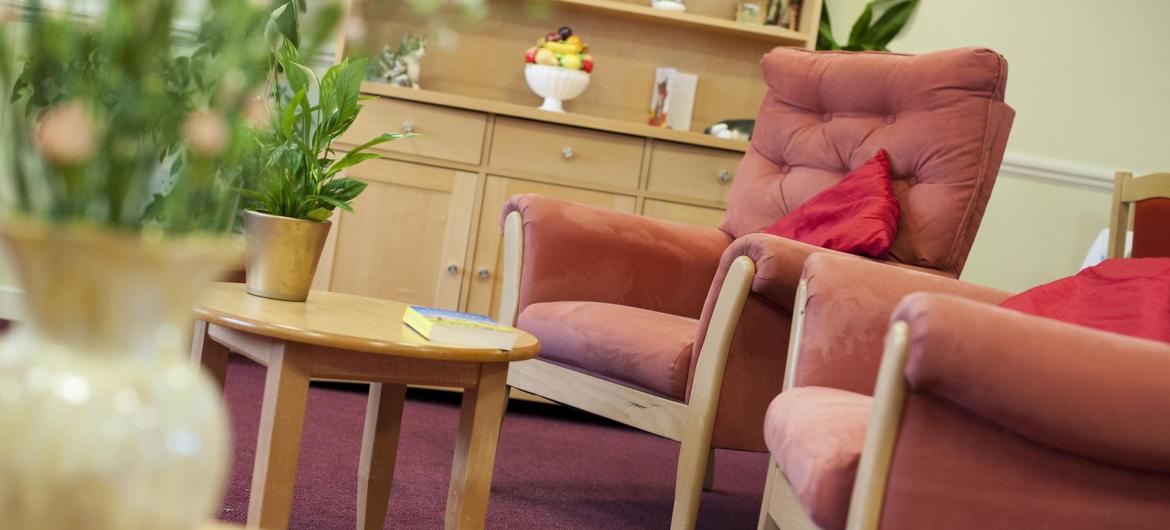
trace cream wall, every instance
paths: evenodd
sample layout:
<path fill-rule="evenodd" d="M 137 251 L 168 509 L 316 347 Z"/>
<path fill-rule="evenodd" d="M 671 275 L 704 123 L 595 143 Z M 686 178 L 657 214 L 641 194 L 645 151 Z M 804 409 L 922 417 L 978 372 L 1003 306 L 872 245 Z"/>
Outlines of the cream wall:
<path fill-rule="evenodd" d="M 1018 111 L 1008 147 L 1008 156 L 962 278 L 967 280 L 1015 291 L 1076 272 L 1096 234 L 1107 224 L 1111 194 L 1103 184 L 1088 186 L 1013 173 L 1013 157 L 1046 159 L 1098 174 L 1121 168 L 1138 171 L 1170 170 L 1170 42 L 1165 37 L 1170 16 L 1170 0 L 979 0 L 921 0 L 915 17 L 890 47 L 893 51 L 917 53 L 962 46 L 987 46 L 1003 54 L 1009 60 L 1008 102 Z M 827 0 L 839 42 L 843 40 L 866 2 L 862 0 Z"/>

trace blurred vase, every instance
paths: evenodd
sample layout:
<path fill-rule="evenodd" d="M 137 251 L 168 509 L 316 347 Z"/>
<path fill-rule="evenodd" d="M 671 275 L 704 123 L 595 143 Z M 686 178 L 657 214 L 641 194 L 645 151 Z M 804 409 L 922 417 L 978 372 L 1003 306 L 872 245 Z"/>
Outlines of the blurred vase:
<path fill-rule="evenodd" d="M 192 324 L 191 306 L 204 286 L 242 258 L 238 247 L 222 240 L 196 238 L 153 240 L 87 227 L 59 228 L 17 222 L 0 225 L 0 238 L 4 241 L 25 294 L 25 323 L 15 327 L 0 341 L 0 498 L 0 528 L 22 529 L 157 530 L 190 530 L 211 517 L 221 498 L 227 462 L 227 424 L 219 387 L 187 358 Z"/>

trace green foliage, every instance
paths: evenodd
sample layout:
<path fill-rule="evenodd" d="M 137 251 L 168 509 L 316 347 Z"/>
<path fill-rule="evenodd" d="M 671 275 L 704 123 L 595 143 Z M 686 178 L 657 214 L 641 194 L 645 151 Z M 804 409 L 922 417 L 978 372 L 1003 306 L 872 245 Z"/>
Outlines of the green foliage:
<path fill-rule="evenodd" d="M 912 15 L 920 0 L 874 0 L 869 2 L 851 29 L 848 42 L 842 46 L 833 39 L 831 21 L 827 7 L 823 7 L 817 40 L 817 50 L 878 51 L 888 51 L 887 45 L 901 31 Z M 881 15 L 874 21 L 875 11 L 882 9 Z"/>
<path fill-rule="evenodd" d="M 99 4 L 100 16 L 88 20 L 59 12 L 32 0 L 21 9 L 22 24 L 7 22 L 0 30 L 0 80 L 11 104 L 2 117 L 4 145 L 3 195 L 17 213 L 58 223 L 90 222 L 126 230 L 159 229 L 168 233 L 226 230 L 232 225 L 237 207 L 236 179 L 255 141 L 243 117 L 252 92 L 266 80 L 270 55 L 262 31 L 269 14 L 246 0 L 211 0 L 209 6 L 194 13 L 198 26 L 189 37 L 174 32 L 180 4 L 175 0 L 108 0 Z M 160 202 L 152 196 L 162 188 L 172 199 Z"/>
<path fill-rule="evenodd" d="M 367 60 L 344 61 L 330 68 L 318 79 L 315 72 L 301 61 L 301 52 L 288 38 L 280 38 L 275 52 L 276 62 L 283 75 L 283 83 L 273 88 L 276 103 L 271 116 L 272 127 L 258 138 L 260 149 L 258 177 L 252 186 L 243 190 L 244 195 L 255 203 L 254 208 L 265 213 L 292 218 L 324 221 L 330 217 L 335 208 L 352 211 L 351 202 L 366 188 L 366 183 L 341 175 L 341 171 L 380 155 L 364 151 L 376 145 L 408 136 L 403 134 L 383 134 L 339 156 L 331 146 L 353 123 L 362 107 L 359 103 L 359 88 L 367 69 Z M 309 101 L 316 88 L 316 104 Z"/>

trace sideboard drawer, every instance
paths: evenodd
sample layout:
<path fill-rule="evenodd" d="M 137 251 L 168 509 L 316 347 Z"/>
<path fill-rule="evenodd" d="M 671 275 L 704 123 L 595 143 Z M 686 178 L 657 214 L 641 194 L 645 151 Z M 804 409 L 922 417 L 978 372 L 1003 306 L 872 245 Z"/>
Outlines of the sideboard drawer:
<path fill-rule="evenodd" d="M 492 143 L 489 165 L 496 169 L 513 170 L 626 188 L 637 188 L 644 146 L 644 139 L 624 135 L 497 116 Z"/>
<path fill-rule="evenodd" d="M 726 201 L 734 175 L 743 156 L 740 152 L 691 146 L 668 142 L 656 141 L 652 148 L 649 172 L 648 189 L 652 191 L 708 200 Z"/>
<path fill-rule="evenodd" d="M 480 164 L 487 117 L 482 113 L 383 97 L 363 102 L 364 107 L 356 121 L 339 141 L 349 145 L 359 145 L 385 132 L 415 132 L 419 135 L 382 144 L 375 149 L 384 151 L 410 154 L 471 164 Z"/>

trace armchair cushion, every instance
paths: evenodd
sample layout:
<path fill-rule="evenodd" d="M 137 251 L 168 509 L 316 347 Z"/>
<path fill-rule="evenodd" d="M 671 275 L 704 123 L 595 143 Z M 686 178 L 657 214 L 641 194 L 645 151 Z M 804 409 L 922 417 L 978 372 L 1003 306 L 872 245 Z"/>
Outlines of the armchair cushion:
<path fill-rule="evenodd" d="M 1112 259 L 1084 270 L 1073 276 L 1033 288 L 1005 300 L 1000 306 L 1023 312 L 1079 325 L 1126 335 L 1170 342 L 1170 258 L 1146 258 L 1142 259 Z"/>
<path fill-rule="evenodd" d="M 698 320 L 638 308 L 606 303 L 570 301 L 531 304 L 518 315 L 518 327 L 537 337 L 541 344 L 541 358 L 678 400 L 684 399 L 692 348 L 698 325 Z"/>
<path fill-rule="evenodd" d="M 878 258 L 884 257 L 889 251 L 896 233 L 900 214 L 899 204 L 893 194 L 888 159 L 885 150 L 879 150 L 874 157 L 845 176 L 839 183 L 816 195 L 773 224 L 764 232 L 836 251 Z"/>
<path fill-rule="evenodd" d="M 851 392 L 823 387 L 803 387 L 784 392 L 774 399 L 768 409 L 764 425 L 765 444 L 808 514 L 820 527 L 827 530 L 845 528 L 851 496 L 872 404 L 872 398 Z"/>

